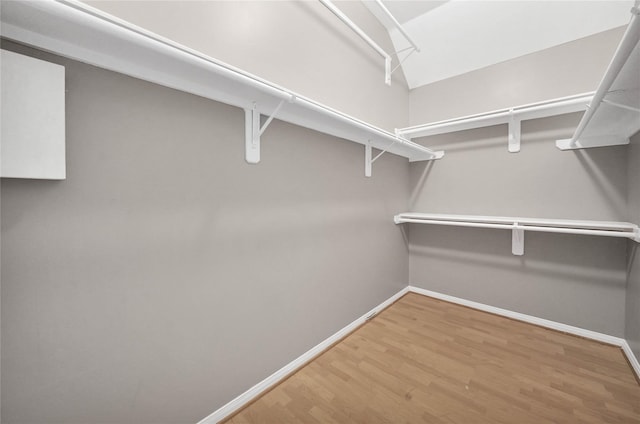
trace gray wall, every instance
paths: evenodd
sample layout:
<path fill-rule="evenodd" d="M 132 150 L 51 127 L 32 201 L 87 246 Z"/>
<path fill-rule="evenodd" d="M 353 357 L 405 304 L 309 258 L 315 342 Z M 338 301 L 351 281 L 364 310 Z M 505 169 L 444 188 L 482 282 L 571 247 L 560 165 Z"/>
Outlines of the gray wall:
<path fill-rule="evenodd" d="M 626 240 L 600 237 L 525 232 L 525 255 L 520 257 L 511 255 L 511 232 L 498 230 L 412 225 L 410 229 L 410 282 L 416 286 L 612 335 L 623 336 L 626 271 Z M 555 139 L 570 137 L 580 115 L 566 115 L 559 117 L 523 122 L 522 152 L 515 154 L 507 152 L 506 126 L 498 126 L 421 140 L 446 150 L 445 159 L 428 164 L 411 163 L 411 194 L 410 210 L 420 212 L 578 219 L 625 220 L 627 179 L 626 170 L 626 147 L 607 148 L 565 152 L 556 150 Z"/>
<path fill-rule="evenodd" d="M 563 152 L 555 148 L 555 140 L 571 136 L 580 118 L 580 113 L 523 122 L 522 148 L 520 153 L 508 154 L 506 125 L 418 139 L 420 143 L 446 151 L 445 159 L 436 162 L 411 164 L 411 193 L 409 210 L 421 212 L 625 221 L 627 217 L 627 147 L 619 147 Z M 612 335 L 623 336 L 625 323 L 626 241 L 585 236 L 525 233 L 525 256 L 520 257 L 511 255 L 511 235 L 508 231 L 412 225 L 410 229 L 410 283 L 416 286 Z M 420 88 L 411 92 L 411 124 L 485 111 L 595 90 L 622 34 L 619 29 L 608 32 Z"/>
<path fill-rule="evenodd" d="M 624 32 L 624 28 L 621 27 L 508 61 L 415 89 L 410 92 L 410 122 L 414 125 L 505 108 L 588 92 L 595 90 L 603 75 Z"/>
<path fill-rule="evenodd" d="M 2 179 L 2 423 L 187 423 L 199 420 L 404 287 L 408 281 L 406 244 L 390 218 L 407 205 L 409 176 L 407 160 L 387 154 L 376 162 L 373 178 L 363 177 L 363 146 L 276 121 L 264 133 L 262 162 L 257 166 L 244 163 L 244 114 L 241 110 L 50 55 L 31 53 L 66 66 L 67 102 L 67 180 L 61 181 Z M 27 50 L 4 42 L 3 48 Z"/>
<path fill-rule="evenodd" d="M 626 318 L 625 337 L 640 362 L 640 249 L 638 244 L 629 240 L 628 245 L 629 262 L 628 265 L 628 275 L 626 305 Z M 640 133 L 638 133 L 631 139 L 631 143 L 628 147 L 628 199 L 629 213 L 628 217 L 629 221 L 640 225 Z"/>
<path fill-rule="evenodd" d="M 394 72 L 391 86 L 384 85 L 384 61 L 380 55 L 318 1 L 87 1 L 90 5 L 233 65 L 346 113 L 389 130 L 408 125 L 408 89 L 402 71 Z M 338 1 L 334 3 L 388 53 L 392 53 L 394 48 L 386 30 L 360 1 Z"/>

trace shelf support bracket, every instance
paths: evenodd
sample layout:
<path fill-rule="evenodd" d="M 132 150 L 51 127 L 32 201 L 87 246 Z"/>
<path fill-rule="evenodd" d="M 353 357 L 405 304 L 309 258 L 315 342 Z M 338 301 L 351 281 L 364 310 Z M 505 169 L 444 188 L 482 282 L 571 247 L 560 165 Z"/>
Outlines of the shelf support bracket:
<path fill-rule="evenodd" d="M 398 68 L 400 68 L 403 63 L 417 50 L 413 47 L 409 47 L 408 49 L 404 49 L 397 52 L 395 54 L 398 58 L 399 62 L 390 72 L 389 78 Z M 399 53 L 409 49 L 410 49 L 411 49 L 407 55 L 402 59 L 399 58 Z"/>
<path fill-rule="evenodd" d="M 516 117 L 512 108 L 509 113 L 509 118 L 508 129 L 509 133 L 508 142 L 508 149 L 510 153 L 515 153 L 520 151 L 521 138 L 521 120 Z"/>
<path fill-rule="evenodd" d="M 627 110 L 638 113 L 640 113 L 640 109 L 627 105 L 615 102 L 607 99 L 603 99 L 602 102 L 603 103 L 619 108 Z"/>
<path fill-rule="evenodd" d="M 602 147 L 623 145 L 627 145 L 630 143 L 630 139 L 626 137 L 615 135 L 605 135 L 601 136 L 583 137 L 576 140 L 570 139 L 562 139 L 556 141 L 556 147 L 561 150 L 567 150 L 584 149 L 598 147 Z"/>
<path fill-rule="evenodd" d="M 368 142 L 365 145 L 365 177 L 371 177 L 372 173 L 372 149 L 370 141 L 366 141 Z"/>
<path fill-rule="evenodd" d="M 392 75 L 391 66 L 391 57 L 385 57 L 385 84 L 390 86 L 391 84 L 391 73 Z"/>
<path fill-rule="evenodd" d="M 259 131 L 259 136 L 261 136 L 272 121 L 280 110 L 285 102 L 285 100 L 281 100 L 277 107 L 275 109 L 262 126 Z"/>
<path fill-rule="evenodd" d="M 371 145 L 370 140 L 365 144 L 365 177 L 371 177 L 372 171 L 372 164 L 384 154 L 395 144 L 399 141 L 395 140 L 377 155 L 372 159 L 372 149 Z"/>
<path fill-rule="evenodd" d="M 513 255 L 522 256 L 524 253 L 524 228 L 519 226 L 517 222 L 513 224 L 512 235 L 512 251 Z"/>
<path fill-rule="evenodd" d="M 251 109 L 245 109 L 245 160 L 251 164 L 256 164 L 260 162 L 260 138 L 280 110 L 286 101 L 282 99 L 278 105 L 267 119 L 261 127 L 260 124 L 260 114 L 257 109 L 257 105 L 254 101 Z"/>
<path fill-rule="evenodd" d="M 254 102 L 251 109 L 245 109 L 245 160 L 251 164 L 256 164 L 260 162 L 260 114 L 257 110 L 257 104 Z"/>

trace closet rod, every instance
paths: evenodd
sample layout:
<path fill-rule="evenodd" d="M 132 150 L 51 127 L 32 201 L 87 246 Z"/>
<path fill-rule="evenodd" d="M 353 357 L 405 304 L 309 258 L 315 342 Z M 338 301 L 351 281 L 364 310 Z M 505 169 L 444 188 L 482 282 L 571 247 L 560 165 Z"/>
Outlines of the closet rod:
<path fill-rule="evenodd" d="M 597 89 L 589 106 L 577 127 L 569 143 L 570 147 L 575 146 L 594 115 L 600 104 L 609 91 L 636 46 L 640 40 L 640 6 L 638 1 L 636 0 L 634 7 L 631 9 L 632 17 L 629 23 L 621 41 L 605 74 Z"/>
<path fill-rule="evenodd" d="M 481 216 L 449 214 L 434 214 L 409 212 L 395 215 L 394 220 L 395 224 L 406 223 L 420 223 L 438 225 L 445 225 L 487 228 L 510 229 L 516 226 L 528 230 L 546 232 L 556 232 L 599 235 L 618 237 L 625 237 L 640 240 L 640 230 L 637 224 L 626 222 L 594 221 L 578 220 L 533 218 L 521 217 Z"/>
<path fill-rule="evenodd" d="M 536 226 L 515 222 L 511 224 L 494 224 L 473 222 L 457 221 L 430 220 L 425 219 L 399 218 L 396 221 L 397 224 L 404 223 L 412 223 L 453 226 L 513 230 L 514 229 L 520 229 L 529 231 L 570 234 L 585 235 L 590 235 L 616 237 L 627 238 L 638 241 L 638 234 L 633 232 L 606 230 L 598 230 L 575 228 Z"/>
<path fill-rule="evenodd" d="M 405 30 L 402 26 L 388 9 L 381 0 L 376 0 L 376 2 L 385 15 L 391 20 L 394 25 L 404 37 L 411 45 L 416 52 L 420 52 L 420 48 L 418 46 Z"/>
<path fill-rule="evenodd" d="M 391 56 L 387 53 L 347 16 L 329 0 L 319 0 L 322 4 L 348 26 L 378 53 L 385 59 L 385 83 L 390 86 L 391 80 Z"/>
<path fill-rule="evenodd" d="M 281 101 L 286 100 L 276 118 L 365 145 L 370 143 L 374 148 L 382 150 L 395 143 L 390 152 L 408 158 L 412 161 L 439 158 L 443 154 L 429 149 L 332 108 L 324 105 L 188 47 L 156 34 L 76 0 L 43 0 L 30 2 L 8 2 L 3 4 L 0 31 L 3 37 L 100 67 L 246 109 L 257 103 L 259 113 L 270 116 Z"/>
<path fill-rule="evenodd" d="M 408 127 L 395 130 L 398 135 L 414 138 L 440 134 L 509 123 L 510 119 L 527 120 L 547 117 L 586 110 L 589 103 L 593 97 L 593 92 L 555 99 L 488 112 Z"/>
<path fill-rule="evenodd" d="M 482 228 L 512 230 L 512 254 L 520 256 L 524 254 L 525 231 L 586 235 L 627 238 L 640 243 L 640 229 L 637 225 L 626 222 L 585 221 L 558 219 L 547 219 L 516 217 L 482 216 L 437 214 L 414 213 L 402 213 L 394 216 L 394 223 L 399 224 L 407 223 Z"/>
<path fill-rule="evenodd" d="M 397 143 L 410 149 L 415 151 L 415 153 L 428 156 L 428 159 L 438 159 L 443 157 L 444 152 L 433 150 L 406 139 L 398 135 L 394 135 L 386 131 L 373 126 L 363 121 L 357 119 L 327 106 L 318 103 L 310 99 L 300 97 L 296 97 L 294 102 L 311 110 L 327 115 L 352 126 L 357 127 L 386 139 L 393 143 Z"/>

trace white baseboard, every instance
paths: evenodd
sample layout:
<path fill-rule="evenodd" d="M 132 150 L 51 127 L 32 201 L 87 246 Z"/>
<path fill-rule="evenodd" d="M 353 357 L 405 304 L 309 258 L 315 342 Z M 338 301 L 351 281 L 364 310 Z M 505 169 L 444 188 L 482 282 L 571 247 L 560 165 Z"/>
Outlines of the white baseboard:
<path fill-rule="evenodd" d="M 631 348 L 626 340 L 624 340 L 624 342 L 622 346 L 621 346 L 623 351 L 627 357 L 628 360 L 630 364 L 634 370 L 639 380 L 640 380 L 640 363 L 631 349 Z"/>
<path fill-rule="evenodd" d="M 625 339 L 553 321 L 500 308 L 456 297 L 420 288 L 413 286 L 409 286 L 407 291 L 466 306 L 475 309 L 499 315 L 563 332 L 621 347 L 638 378 L 640 378 L 640 364 Z"/>
<path fill-rule="evenodd" d="M 212 424 L 217 423 L 240 409 L 258 396 L 331 346 L 333 344 L 353 331 L 367 320 L 388 306 L 407 293 L 412 292 L 506 317 L 598 341 L 621 347 L 636 374 L 640 379 L 640 364 L 625 339 L 565 324 L 484 304 L 412 286 L 408 286 L 370 311 L 337 332 L 277 371 L 252 387 L 205 418 L 198 422 L 198 424 Z"/>
<path fill-rule="evenodd" d="M 333 344 L 349 334 L 383 309 L 390 305 L 409 291 L 408 286 L 385 301 L 317 345 L 277 371 L 252 387 L 205 418 L 198 422 L 198 424 L 212 424 L 217 423 L 237 411 L 268 389 L 279 382 L 287 376 L 321 353 Z"/>
<path fill-rule="evenodd" d="M 622 347 L 624 339 L 593 331 L 560 323 L 553 321 L 496 307 L 428 290 L 412 286 L 408 286 L 409 291 L 457 304 L 503 316 L 517 320 L 575 335 Z"/>

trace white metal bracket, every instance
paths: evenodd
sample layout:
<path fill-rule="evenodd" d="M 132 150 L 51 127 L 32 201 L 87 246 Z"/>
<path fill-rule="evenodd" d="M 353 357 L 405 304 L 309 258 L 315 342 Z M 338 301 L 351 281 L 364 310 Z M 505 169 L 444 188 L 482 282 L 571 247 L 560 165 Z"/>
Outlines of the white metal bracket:
<path fill-rule="evenodd" d="M 257 109 L 257 105 L 254 101 L 251 109 L 245 109 L 245 160 L 251 164 L 256 164 L 260 162 L 260 138 L 281 108 L 286 101 L 282 99 L 278 105 L 262 126 L 260 126 L 260 114 Z"/>
<path fill-rule="evenodd" d="M 245 109 L 245 160 L 251 164 L 257 164 L 260 160 L 260 131 L 259 127 L 260 121 L 260 115 L 257 109 L 256 103 L 254 101 L 252 109 Z"/>
<path fill-rule="evenodd" d="M 518 223 L 514 223 L 512 231 L 512 251 L 513 255 L 522 256 L 524 253 L 524 229 L 518 226 Z"/>
<path fill-rule="evenodd" d="M 385 84 L 387 85 L 391 85 L 391 73 L 392 75 L 391 66 L 391 57 L 385 57 Z"/>
<path fill-rule="evenodd" d="M 404 49 L 403 49 L 396 52 L 394 54 L 398 59 L 399 62 L 394 68 L 389 71 L 388 76 L 388 85 L 390 85 L 390 78 L 393 73 L 398 69 L 399 69 L 404 62 L 415 52 L 418 51 L 415 47 L 409 47 Z M 406 51 L 409 50 L 409 53 L 403 58 L 401 60 L 399 54 Z M 389 67 L 391 63 L 391 62 L 390 58 L 389 61 Z"/>
<path fill-rule="evenodd" d="M 370 142 L 365 143 L 365 177 L 371 177 L 372 173 L 372 148 Z"/>
<path fill-rule="evenodd" d="M 556 141 L 556 147 L 561 150 L 570 150 L 590 148 L 623 145 L 627 145 L 631 142 L 629 138 L 615 135 L 602 135 L 604 136 L 582 137 L 574 141 L 573 139 L 564 139 Z"/>
<path fill-rule="evenodd" d="M 365 145 L 365 177 L 371 177 L 372 173 L 372 164 L 391 148 L 395 144 L 399 141 L 395 140 L 390 144 L 386 148 L 373 158 L 372 157 L 372 146 L 369 140 Z"/>
<path fill-rule="evenodd" d="M 510 153 L 515 153 L 520 151 L 521 138 L 521 120 L 517 118 L 515 114 L 513 109 L 511 109 L 510 114 L 508 126 L 509 135 L 508 140 L 508 149 Z"/>
<path fill-rule="evenodd" d="M 607 99 L 603 99 L 602 102 L 603 103 L 622 109 L 627 110 L 638 113 L 640 113 L 640 109 L 632 106 L 613 101 Z"/>

